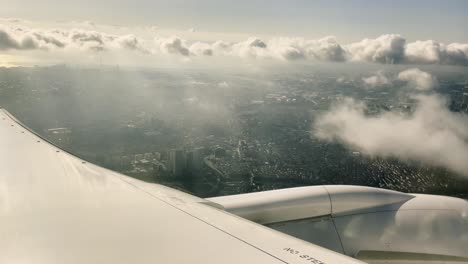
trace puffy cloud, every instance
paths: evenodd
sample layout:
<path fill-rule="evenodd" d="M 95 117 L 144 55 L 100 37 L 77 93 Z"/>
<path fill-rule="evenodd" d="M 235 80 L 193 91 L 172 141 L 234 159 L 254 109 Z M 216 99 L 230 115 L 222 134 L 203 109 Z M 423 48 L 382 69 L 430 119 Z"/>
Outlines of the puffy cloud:
<path fill-rule="evenodd" d="M 64 32 L 64 34 L 69 41 L 68 45 L 78 47 L 87 50 L 100 51 L 106 49 L 106 43 L 114 40 L 115 38 L 111 36 L 106 35 L 96 31 L 92 31 L 80 30 L 75 29 L 69 32 Z"/>
<path fill-rule="evenodd" d="M 432 40 L 407 43 L 402 36 L 393 34 L 383 35 L 373 39 L 368 39 L 342 46 L 333 36 L 313 40 L 301 38 L 276 38 L 265 40 L 255 37 L 251 37 L 244 41 L 230 43 L 220 40 L 213 43 L 196 41 L 192 43 L 178 37 L 159 37 L 154 41 L 149 41 L 134 35 L 113 35 L 97 31 L 92 22 L 80 22 L 80 26 L 89 29 L 51 30 L 40 30 L 23 27 L 13 26 L 0 27 L 0 50 L 26 50 L 39 49 L 44 50 L 65 49 L 77 49 L 87 51 L 118 50 L 130 50 L 148 54 L 157 53 L 180 55 L 185 57 L 192 56 L 228 56 L 255 59 L 277 59 L 286 61 L 303 60 L 333 62 L 341 62 L 352 61 L 389 64 L 403 63 L 412 64 L 439 64 L 462 65 L 468 66 L 468 44 L 460 43 L 443 44 Z M 367 81 L 371 82 L 384 80 L 376 77 Z"/>
<path fill-rule="evenodd" d="M 468 44 L 454 43 L 447 45 L 431 40 L 425 41 L 418 41 L 411 43 L 407 45 L 405 53 L 407 62 L 411 63 L 424 64 L 431 64 L 438 63 L 442 64 L 463 65 L 468 65 Z"/>
<path fill-rule="evenodd" d="M 12 37 L 12 36 L 10 33 L 3 29 L 0 29 L 0 50 L 16 49 L 20 49 L 20 43 L 18 43 L 16 39 Z"/>
<path fill-rule="evenodd" d="M 248 47 L 253 48 L 259 48 L 263 49 L 267 48 L 267 44 L 260 39 L 252 37 L 253 38 L 250 38 L 245 42 L 243 44 Z"/>
<path fill-rule="evenodd" d="M 457 43 L 453 43 L 446 46 L 446 57 L 442 63 L 449 64 L 462 65 L 467 66 L 468 64 L 468 44 Z"/>
<path fill-rule="evenodd" d="M 11 30 L 0 28 L 0 50 L 18 49 L 19 50 L 44 49 L 54 48 L 55 47 L 62 48 L 66 45 L 64 43 L 55 37 L 50 34 L 43 34 L 39 32 L 33 31 L 27 31 L 20 28 L 16 28 L 15 30 Z"/>
<path fill-rule="evenodd" d="M 133 35 L 125 35 L 127 36 L 122 36 L 115 39 L 115 42 L 119 44 L 119 47 L 130 50 L 134 50 L 139 51 L 145 53 L 149 53 L 149 52 L 143 45 L 141 40 L 135 36 Z"/>
<path fill-rule="evenodd" d="M 217 47 L 213 50 L 224 51 L 217 54 L 230 55 L 251 58 L 278 58 L 284 60 L 295 60 L 302 59 L 337 62 L 350 61 L 389 64 L 403 64 L 405 63 L 430 64 L 434 63 L 456 65 L 468 65 L 468 44 L 454 43 L 447 45 L 430 40 L 426 41 L 418 41 L 407 44 L 405 39 L 402 36 L 394 34 L 386 34 L 373 39 L 367 39 L 346 45 L 341 45 L 335 38 L 331 36 L 316 40 L 308 40 L 300 38 L 275 38 L 268 41 L 264 41 L 258 38 L 250 38 L 245 41 L 232 44 L 228 44 L 221 41 L 216 43 Z M 221 42 L 225 45 L 220 46 Z"/>
<path fill-rule="evenodd" d="M 433 165 L 446 167 L 459 174 L 468 176 L 468 117 L 462 114 L 450 112 L 447 107 L 444 99 L 436 95 L 417 95 L 413 97 L 417 102 L 416 110 L 408 117 L 395 112 L 388 112 L 375 116 L 370 116 L 365 113 L 366 108 L 364 104 L 348 98 L 339 105 L 334 106 L 330 111 L 318 117 L 314 125 L 314 137 L 327 141 L 337 141 L 371 156 L 393 157 L 405 160 L 421 161 Z"/>
<path fill-rule="evenodd" d="M 407 82 L 414 88 L 421 91 L 428 90 L 432 89 L 438 85 L 438 83 L 437 79 L 430 74 L 421 70 L 416 68 L 412 68 L 401 72 L 397 75 L 399 80 Z"/>
<path fill-rule="evenodd" d="M 378 74 L 368 77 L 366 77 L 362 79 L 365 84 L 370 87 L 376 87 L 390 84 L 391 83 L 389 79 L 381 72 L 376 73 Z"/>
<path fill-rule="evenodd" d="M 389 34 L 387 35 L 383 35 L 375 39 L 365 39 L 359 42 L 353 43 L 346 46 L 346 48 L 351 56 L 351 60 L 358 61 L 374 62 L 379 63 L 392 64 L 396 64 L 404 61 L 405 49 L 406 40 L 399 35 L 393 34 Z"/>
<path fill-rule="evenodd" d="M 221 40 L 218 40 L 211 45 L 213 50 L 214 55 L 224 55 L 228 54 L 232 52 L 232 44 Z"/>
<path fill-rule="evenodd" d="M 309 41 L 306 49 L 308 54 L 319 60 L 326 61 L 346 61 L 346 52 L 343 48 L 337 41 L 335 37 L 327 37 L 317 40 Z"/>
<path fill-rule="evenodd" d="M 290 60 L 305 59 L 306 55 L 304 47 L 305 43 L 303 39 L 291 38 L 278 38 L 270 41 L 268 46 L 271 53 L 271 56 L 279 58 L 285 60 Z"/>
<path fill-rule="evenodd" d="M 269 51 L 267 49 L 267 44 L 263 41 L 260 39 L 255 37 L 251 37 L 245 41 L 236 43 L 237 44 L 232 45 L 231 54 L 229 55 L 239 56 L 245 58 L 268 57 L 270 57 Z"/>
<path fill-rule="evenodd" d="M 426 41 L 418 41 L 408 44 L 405 51 L 407 60 L 412 63 L 436 63 L 440 62 L 441 58 L 442 49 L 441 44 L 431 40 Z"/>
<path fill-rule="evenodd" d="M 269 50 L 278 57 L 287 60 L 308 59 L 322 61 L 344 61 L 346 56 L 346 52 L 336 40 L 334 37 L 327 37 L 317 40 L 307 40 L 300 38 L 282 38 L 274 39 L 269 42 Z"/>
<path fill-rule="evenodd" d="M 54 30 L 46 31 L 23 28 L 8 29 L 0 28 L 0 50 L 6 50 L 10 49 L 25 50 L 41 49 L 43 50 L 66 49 L 77 49 L 93 51 L 100 51 L 108 49 L 118 49 L 137 50 L 141 52 L 148 52 L 143 46 L 143 41 L 135 36 L 131 35 L 116 36 L 95 31 L 91 31 L 78 29 L 66 30 Z"/>
<path fill-rule="evenodd" d="M 156 41 L 159 45 L 160 50 L 164 53 L 169 54 L 173 54 L 185 56 L 189 56 L 189 50 L 184 40 L 183 40 L 176 36 L 165 39 L 157 39 Z"/>
<path fill-rule="evenodd" d="M 43 34 L 36 32 L 32 32 L 31 34 L 38 42 L 42 42 L 42 46 L 47 46 L 52 48 L 56 47 L 57 48 L 64 48 L 66 45 L 66 43 L 58 38 L 50 34 Z"/>
<path fill-rule="evenodd" d="M 198 56 L 212 56 L 213 54 L 213 47 L 207 43 L 197 42 L 190 46 L 190 53 L 195 55 Z"/>
<path fill-rule="evenodd" d="M 275 58 L 288 61 L 303 59 L 306 59 L 322 61 L 344 61 L 346 58 L 346 52 L 334 37 L 328 37 L 317 40 L 307 40 L 300 38 L 277 38 L 267 41 L 254 37 L 252 37 L 244 41 L 232 44 L 221 41 L 215 42 L 212 46 L 214 53 L 218 55 L 237 56 L 247 58 Z"/>
<path fill-rule="evenodd" d="M 394 80 L 398 80 L 405 83 L 412 89 L 416 91 L 427 91 L 432 89 L 438 86 L 438 80 L 432 75 L 417 68 L 411 68 L 398 73 L 397 78 L 392 77 L 390 78 L 385 75 L 382 71 L 377 72 L 376 74 L 371 76 L 362 78 L 363 83 L 368 87 L 374 88 L 377 87 L 391 84 Z"/>

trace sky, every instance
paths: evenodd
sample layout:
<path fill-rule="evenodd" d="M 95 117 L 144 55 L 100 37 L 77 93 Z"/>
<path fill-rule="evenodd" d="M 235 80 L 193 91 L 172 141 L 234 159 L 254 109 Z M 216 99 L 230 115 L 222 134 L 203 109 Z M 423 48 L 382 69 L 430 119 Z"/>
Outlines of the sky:
<path fill-rule="evenodd" d="M 79 1 L 61 0 L 44 0 L 40 1 L 20 0 L 0 0 L 0 17 L 17 18 L 45 21 L 89 20 L 98 23 L 126 25 L 154 25 L 166 28 L 182 29 L 193 28 L 198 31 L 240 33 L 251 35 L 288 36 L 296 36 L 308 38 L 316 38 L 332 35 L 343 41 L 356 41 L 366 37 L 374 37 L 384 34 L 396 33 L 403 35 L 410 40 L 425 39 L 434 39 L 445 42 L 468 42 L 468 36 L 466 28 L 468 24 L 468 0 L 414 0 L 410 1 L 400 0 L 381 0 L 377 1 L 365 0 L 290 0 L 286 1 L 274 0 L 240 0 L 236 1 L 208 0 L 187 1 L 181 0 L 164 1 L 160 0 L 103 0 L 99 1 L 83 0 Z"/>

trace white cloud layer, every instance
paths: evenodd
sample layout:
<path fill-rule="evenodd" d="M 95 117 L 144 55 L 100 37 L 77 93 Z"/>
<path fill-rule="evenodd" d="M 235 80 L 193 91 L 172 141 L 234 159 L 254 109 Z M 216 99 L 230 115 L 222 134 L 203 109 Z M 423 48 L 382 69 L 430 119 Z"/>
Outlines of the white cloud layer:
<path fill-rule="evenodd" d="M 425 63 L 436 63 L 458 65 L 467 65 L 468 59 L 468 44 L 454 43 L 447 45 L 433 41 L 434 40 L 428 40 L 426 41 L 418 41 L 408 44 L 406 48 L 406 60 L 410 63 L 420 64 Z"/>
<path fill-rule="evenodd" d="M 366 105 L 353 99 L 349 98 L 334 107 L 329 111 L 317 118 L 313 128 L 314 136 L 323 140 L 340 142 L 369 156 L 392 157 L 407 161 L 421 161 L 431 165 L 445 167 L 459 174 L 468 176 L 468 115 L 452 112 L 448 109 L 446 100 L 437 94 L 425 95 L 414 93 L 410 95 L 416 102 L 414 112 L 408 115 L 404 115 L 398 112 L 387 112 L 374 116 L 366 115 Z M 429 74 L 416 69 L 410 69 L 400 73 L 398 78 L 412 83 L 415 92 L 429 89 L 434 87 L 434 78 Z"/>
<path fill-rule="evenodd" d="M 346 46 L 346 48 L 352 61 L 363 61 L 379 63 L 391 64 L 395 64 L 403 62 L 405 58 L 405 46 L 406 40 L 399 35 L 389 34 L 391 35 L 383 35 L 375 39 L 365 39 L 359 42 L 353 43 Z"/>
<path fill-rule="evenodd" d="M 141 52 L 147 54 L 167 54 L 183 56 L 223 56 L 256 59 L 277 59 L 285 61 L 304 60 L 335 62 L 363 62 L 393 64 L 435 64 L 468 65 L 468 44 L 458 43 L 444 44 L 431 40 L 408 43 L 402 36 L 393 34 L 383 35 L 373 39 L 366 39 L 352 44 L 340 44 L 335 38 L 331 36 L 315 40 L 310 40 L 302 38 L 274 38 L 267 41 L 253 36 L 244 41 L 236 42 L 217 41 L 211 42 L 187 41 L 179 37 L 158 37 L 154 40 L 144 39 L 134 35 L 121 35 L 109 34 L 89 29 L 49 30 L 33 29 L 16 26 L 0 26 L 0 50 L 31 50 L 78 49 L 84 51 L 125 50 Z"/>
<path fill-rule="evenodd" d="M 144 48 L 142 40 L 133 35 L 125 35 L 117 36 L 94 31 L 76 29 L 68 30 L 50 30 L 46 31 L 21 28 L 8 29 L 0 27 L 0 50 L 48 50 L 52 51 L 58 49 L 76 49 L 84 51 L 92 51 L 115 50 L 119 49 L 136 50 L 147 52 L 146 48 Z"/>

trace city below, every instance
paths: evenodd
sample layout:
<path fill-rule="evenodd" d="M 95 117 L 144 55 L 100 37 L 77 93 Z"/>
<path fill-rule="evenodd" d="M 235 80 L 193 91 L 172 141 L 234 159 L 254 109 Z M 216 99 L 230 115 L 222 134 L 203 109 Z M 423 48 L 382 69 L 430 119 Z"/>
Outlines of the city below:
<path fill-rule="evenodd" d="M 366 105 L 366 115 L 376 116 L 388 111 L 409 117 L 415 110 L 415 100 L 392 86 L 400 83 L 387 83 L 378 88 L 366 87 L 364 78 L 377 70 L 371 66 L 355 69 L 351 66 L 337 66 L 332 70 L 305 65 L 299 70 L 285 72 L 280 68 L 256 75 L 241 72 L 220 72 L 208 75 L 201 70 L 182 69 L 178 72 L 161 70 L 125 70 L 115 67 L 88 69 L 65 66 L 27 68 L 0 68 L 0 104 L 28 126 L 55 144 L 89 161 L 145 181 L 160 183 L 204 197 L 234 194 L 298 186 L 329 184 L 347 184 L 379 187 L 408 192 L 442 194 L 468 198 L 468 178 L 449 169 L 414 160 L 403 160 L 396 157 L 378 157 L 337 142 L 324 141 L 314 136 L 313 125 L 316 118 L 334 105 L 344 104 L 347 97 L 360 98 Z M 468 87 L 466 71 L 439 72 L 437 92 L 448 98 L 450 111 L 464 115 L 468 112 Z M 382 66 L 389 76 L 402 70 L 404 66 Z"/>

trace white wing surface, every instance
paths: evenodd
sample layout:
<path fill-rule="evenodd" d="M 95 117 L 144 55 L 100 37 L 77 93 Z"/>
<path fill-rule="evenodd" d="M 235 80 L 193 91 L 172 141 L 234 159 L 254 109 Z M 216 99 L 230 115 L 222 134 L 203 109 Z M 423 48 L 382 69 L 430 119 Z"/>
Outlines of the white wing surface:
<path fill-rule="evenodd" d="M 145 183 L 86 162 L 52 145 L 29 130 L 4 110 L 0 110 L 0 263 L 22 264 L 27 263 L 49 264 L 84 263 L 114 264 L 127 263 L 273 263 L 363 263 L 262 226 L 210 206 L 208 201 L 160 185 Z"/>

